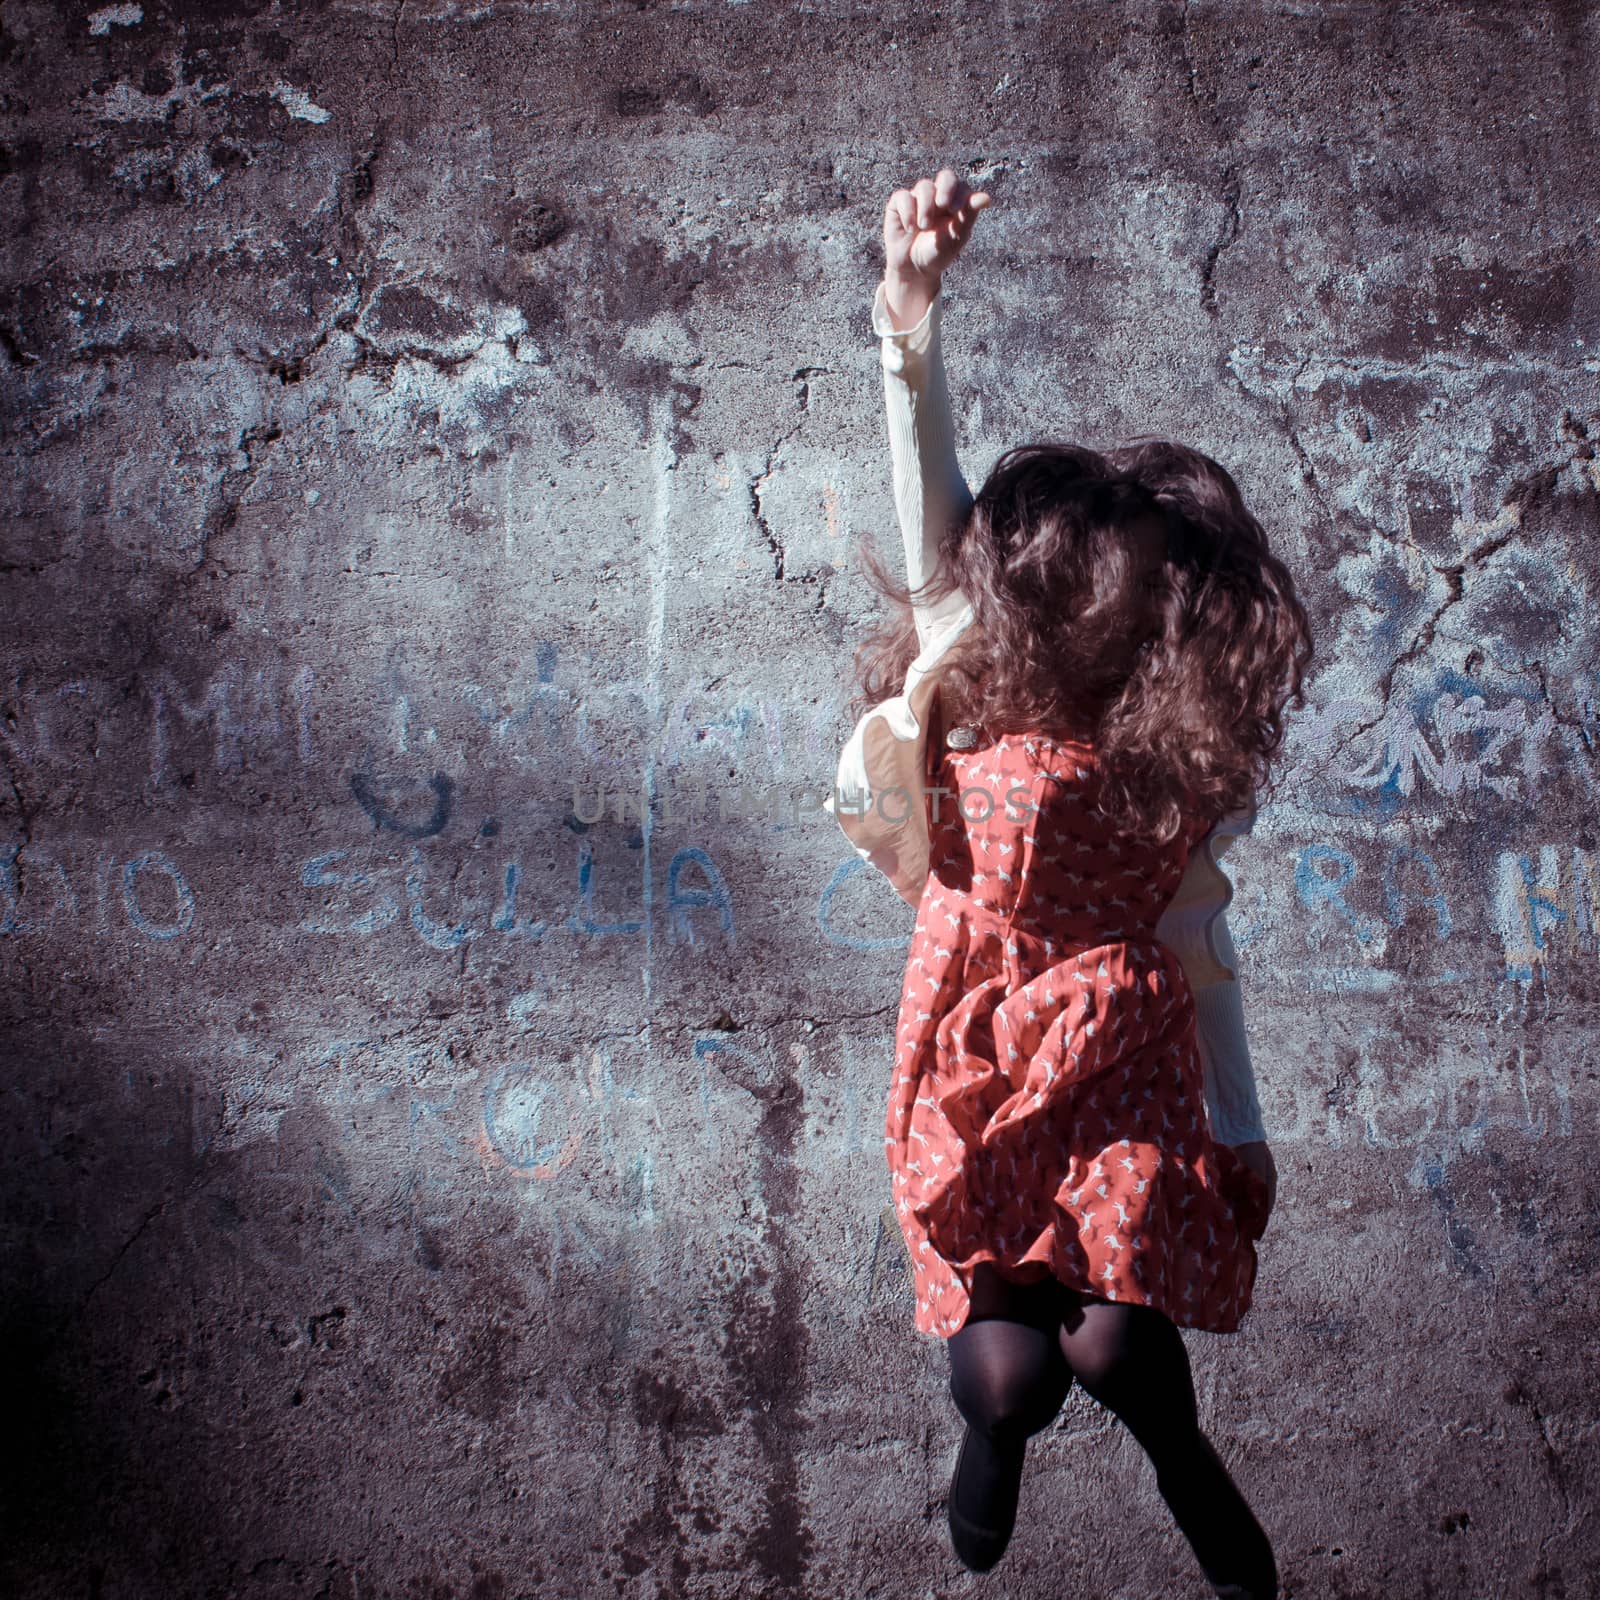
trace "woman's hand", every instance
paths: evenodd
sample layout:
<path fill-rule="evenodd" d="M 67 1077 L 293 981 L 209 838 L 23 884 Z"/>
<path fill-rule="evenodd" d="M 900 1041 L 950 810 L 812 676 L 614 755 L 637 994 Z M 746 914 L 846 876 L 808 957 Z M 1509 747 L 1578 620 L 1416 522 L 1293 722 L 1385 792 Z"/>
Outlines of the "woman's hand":
<path fill-rule="evenodd" d="M 934 178 L 923 178 L 909 188 L 896 189 L 887 203 L 884 223 L 886 304 L 892 321 L 901 330 L 915 326 L 937 295 L 944 271 L 955 261 L 971 236 L 978 214 L 994 201 L 988 191 L 975 191 L 947 167 Z"/>
<path fill-rule="evenodd" d="M 1278 1186 L 1275 1162 L 1267 1141 L 1259 1140 L 1239 1144 L 1231 1147 L 1240 1160 L 1258 1175 L 1267 1184 L 1269 1216 L 1275 1206 Z"/>

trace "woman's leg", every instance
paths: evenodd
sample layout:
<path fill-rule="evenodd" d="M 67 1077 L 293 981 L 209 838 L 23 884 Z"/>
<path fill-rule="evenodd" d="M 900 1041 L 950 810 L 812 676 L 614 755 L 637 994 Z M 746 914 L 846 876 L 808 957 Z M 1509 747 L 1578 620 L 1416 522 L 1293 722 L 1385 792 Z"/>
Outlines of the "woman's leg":
<path fill-rule="evenodd" d="M 1243 1600 L 1275 1600 L 1279 1587 L 1271 1543 L 1199 1426 L 1190 1365 L 1181 1335 L 1174 1322 L 1153 1307 L 1118 1303 L 1064 1289 L 1060 1346 L 1073 1374 L 1091 1396 L 1112 1411 L 1127 1426 L 1155 1465 L 1159 1490 L 1217 1593 Z"/>
<path fill-rule="evenodd" d="M 951 1507 L 965 1523 L 1007 1534 L 1014 1518 L 1027 1439 L 1047 1426 L 1059 1411 L 1074 1380 L 1060 1345 L 1059 1285 L 1052 1281 L 1023 1285 L 1008 1282 L 983 1263 L 975 1272 L 971 1308 L 964 1326 L 948 1339 L 951 1395 L 968 1425 L 957 1472 L 951 1484 Z M 1004 1547 L 1003 1537 L 985 1547 L 956 1545 L 964 1560 L 973 1555 L 991 1565 Z"/>

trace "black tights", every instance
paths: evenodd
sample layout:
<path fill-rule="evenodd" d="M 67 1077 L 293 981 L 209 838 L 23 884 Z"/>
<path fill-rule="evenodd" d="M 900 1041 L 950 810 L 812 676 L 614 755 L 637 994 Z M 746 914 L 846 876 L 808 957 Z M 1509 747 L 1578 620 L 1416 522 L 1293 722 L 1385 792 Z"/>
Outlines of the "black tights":
<path fill-rule="evenodd" d="M 1028 1285 L 1011 1284 L 984 1263 L 974 1277 L 972 1310 L 964 1327 L 948 1339 L 952 1397 L 972 1432 L 961 1484 L 974 1503 L 962 1509 L 979 1522 L 982 1499 L 1001 1479 L 1019 1477 L 1027 1438 L 1050 1425 L 1075 1381 L 1127 1426 L 1156 1467 L 1158 1489 L 1214 1588 L 1243 1600 L 1270 1600 L 1277 1595 L 1277 1575 L 1270 1542 L 1200 1428 L 1188 1354 L 1176 1324 L 1154 1307 L 1117 1303 L 1071 1291 L 1052 1278 Z"/>

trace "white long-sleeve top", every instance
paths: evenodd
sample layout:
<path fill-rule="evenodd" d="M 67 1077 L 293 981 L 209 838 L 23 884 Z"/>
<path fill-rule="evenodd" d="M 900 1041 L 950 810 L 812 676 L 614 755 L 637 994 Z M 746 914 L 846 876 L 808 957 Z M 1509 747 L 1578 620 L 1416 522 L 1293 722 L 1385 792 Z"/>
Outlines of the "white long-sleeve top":
<path fill-rule="evenodd" d="M 834 794 L 825 802 L 859 855 L 884 874 L 902 898 L 917 906 L 929 872 L 930 835 L 922 787 L 927 783 L 929 715 L 941 663 L 972 618 L 972 606 L 958 591 L 938 602 L 913 607 L 921 651 L 908 670 L 902 692 L 869 709 L 856 726 L 840 758 Z M 1252 829 L 1256 812 L 1252 808 L 1222 817 L 1191 853 L 1187 871 L 1155 932 L 1179 957 L 1195 997 L 1198 1036 L 1213 1136 L 1229 1146 L 1266 1138 L 1245 1030 L 1236 954 L 1225 916 L 1234 888 L 1217 861 L 1233 838 Z M 916 326 L 899 332 L 892 326 L 881 281 L 872 305 L 872 329 L 879 339 L 897 512 L 902 535 L 908 583 L 914 590 L 927 580 L 937 556 L 940 533 L 969 509 L 973 497 L 959 465 L 940 333 L 943 299 L 938 295 Z M 914 802 L 879 805 L 875 799 L 896 790 Z"/>

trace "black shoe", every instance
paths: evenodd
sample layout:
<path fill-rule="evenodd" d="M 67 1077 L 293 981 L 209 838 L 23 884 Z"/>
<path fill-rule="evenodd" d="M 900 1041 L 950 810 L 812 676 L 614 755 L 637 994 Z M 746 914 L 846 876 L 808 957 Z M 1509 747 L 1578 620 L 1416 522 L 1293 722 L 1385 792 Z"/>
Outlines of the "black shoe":
<path fill-rule="evenodd" d="M 1007 1549 L 1015 1524 L 1024 1452 L 1017 1452 L 1014 1471 L 1005 1462 L 989 1494 L 975 1499 L 970 1506 L 985 1520 L 973 1521 L 957 1506 L 969 1504 L 961 1493 L 963 1470 L 971 1446 L 975 1452 L 992 1447 L 981 1437 L 974 1447 L 974 1434 L 970 1426 L 966 1429 L 951 1481 L 948 1502 L 949 1524 L 953 1549 L 967 1569 L 983 1573 L 997 1564 Z"/>

